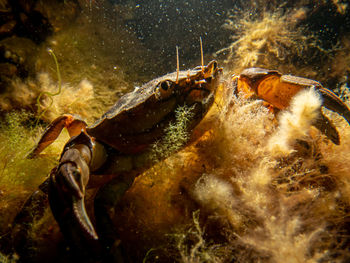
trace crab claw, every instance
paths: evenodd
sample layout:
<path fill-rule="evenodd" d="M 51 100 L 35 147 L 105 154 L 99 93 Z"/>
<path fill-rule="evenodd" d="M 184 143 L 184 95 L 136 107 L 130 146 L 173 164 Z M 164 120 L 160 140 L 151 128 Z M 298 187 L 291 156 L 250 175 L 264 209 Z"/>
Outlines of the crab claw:
<path fill-rule="evenodd" d="M 83 235 L 89 240 L 97 240 L 98 236 L 86 211 L 84 202 L 85 188 L 89 179 L 89 168 L 88 164 L 91 159 L 91 152 L 89 148 L 86 144 L 78 144 L 79 138 L 86 135 L 82 133 L 66 145 L 65 149 L 60 160 L 58 167 L 53 170 L 50 176 L 49 199 L 51 209 L 56 220 L 59 224 L 60 228 L 64 235 L 71 237 L 73 241 Z"/>
<path fill-rule="evenodd" d="M 323 103 L 326 108 L 339 114 L 340 115 L 350 124 L 350 111 L 346 104 L 335 94 L 331 91 L 325 88 L 319 86 L 318 90 L 320 93 L 323 99 Z"/>
<path fill-rule="evenodd" d="M 339 145 L 340 143 L 340 137 L 338 132 L 336 128 L 332 122 L 320 111 L 320 113 L 318 117 L 313 124 L 318 130 L 329 138 L 334 144 Z"/>
<path fill-rule="evenodd" d="M 307 88 L 313 88 L 320 93 L 322 98 L 324 107 L 339 114 L 350 124 L 350 111 L 347 105 L 335 94 L 331 91 L 325 88 L 317 81 L 290 75 L 284 75 L 275 70 L 270 70 L 259 68 L 250 68 L 245 70 L 237 77 L 233 78 L 237 86 L 237 91 L 242 92 L 248 95 L 248 98 L 255 96 L 267 102 L 279 110 L 283 110 L 289 107 L 291 99 L 301 90 Z M 314 125 L 317 128 L 329 138 L 334 144 L 340 144 L 339 134 L 335 126 L 327 117 L 322 114 L 320 114 Z"/>
<path fill-rule="evenodd" d="M 321 86 L 320 85 L 317 89 L 322 98 L 323 102 L 323 106 L 330 110 L 335 112 L 342 116 L 350 125 L 350 111 L 346 104 L 335 94 L 331 91 Z M 339 133 L 334 125 L 322 112 L 319 117 L 313 125 L 318 129 L 330 139 L 334 144 L 339 145 L 340 143 Z"/>

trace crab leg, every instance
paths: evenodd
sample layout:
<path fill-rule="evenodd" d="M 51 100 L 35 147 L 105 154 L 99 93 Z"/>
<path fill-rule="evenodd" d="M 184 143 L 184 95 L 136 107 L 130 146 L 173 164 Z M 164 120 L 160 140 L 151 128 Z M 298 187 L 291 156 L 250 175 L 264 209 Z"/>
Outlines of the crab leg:
<path fill-rule="evenodd" d="M 86 236 L 89 240 L 98 240 L 97 234 L 86 211 L 84 202 L 85 190 L 89 180 L 90 172 L 90 168 L 96 166 L 96 162 L 94 159 L 94 164 L 91 164 L 92 158 L 99 158 L 101 147 L 96 151 L 94 139 L 85 133 L 87 124 L 83 121 L 69 114 L 65 114 L 57 118 L 48 126 L 37 144 L 27 157 L 34 158 L 48 146 L 55 141 L 65 127 L 72 138 L 66 145 L 60 159 L 59 165 L 51 171 L 49 182 L 49 191 L 48 196 L 51 209 L 54 216 L 64 234 L 73 238 L 82 235 Z"/>
<path fill-rule="evenodd" d="M 99 214 L 96 218 L 96 227 L 101 236 L 100 240 L 101 244 L 105 247 L 110 247 L 116 240 L 114 239 L 118 236 L 117 231 L 111 219 L 114 215 L 114 209 L 120 201 L 124 195 L 126 191 L 130 188 L 133 182 L 135 177 L 140 173 L 137 172 L 132 172 L 130 173 L 122 174 L 110 181 L 109 183 L 102 186 L 97 193 L 94 202 L 94 208 L 95 214 Z"/>
<path fill-rule="evenodd" d="M 69 114 L 65 114 L 57 118 L 51 122 L 44 132 L 38 143 L 31 152 L 26 156 L 29 158 L 34 158 L 38 156 L 43 150 L 55 141 L 60 134 L 64 127 L 68 130 L 70 137 L 80 134 L 81 130 L 85 131 L 87 125 L 84 121 L 77 118 Z"/>
<path fill-rule="evenodd" d="M 335 94 L 331 91 L 322 87 L 321 87 L 317 89 L 320 93 L 323 99 L 323 103 L 326 108 L 339 114 L 340 115 L 350 124 L 350 111 L 346 104 Z"/>

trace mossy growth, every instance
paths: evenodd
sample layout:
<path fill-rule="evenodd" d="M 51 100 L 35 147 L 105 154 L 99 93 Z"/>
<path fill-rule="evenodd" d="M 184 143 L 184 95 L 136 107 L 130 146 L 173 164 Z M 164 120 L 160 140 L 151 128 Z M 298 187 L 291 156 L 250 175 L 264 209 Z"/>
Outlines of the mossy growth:
<path fill-rule="evenodd" d="M 231 37 L 233 41 L 229 46 L 218 51 L 216 54 L 227 53 L 225 61 L 230 67 L 230 69 L 239 72 L 248 67 L 257 67 L 281 68 L 282 65 L 296 65 L 291 61 L 296 57 L 301 58 L 306 49 L 312 44 L 314 44 L 314 37 L 310 36 L 307 37 L 303 35 L 302 28 L 297 26 L 298 22 L 305 16 L 305 10 L 302 9 L 285 14 L 280 10 L 266 11 L 263 7 L 262 9 L 253 15 L 249 12 L 238 15 L 234 9 L 223 27 L 233 32 Z"/>
<path fill-rule="evenodd" d="M 185 145 L 188 140 L 190 135 L 188 130 L 190 121 L 193 119 L 194 115 L 193 110 L 194 106 L 190 107 L 186 105 L 177 108 L 175 112 L 175 122 L 169 124 L 169 126 L 165 128 L 165 134 L 163 138 L 152 145 L 151 154 L 151 159 L 155 160 L 159 160 L 165 158 L 169 156 L 180 149 Z"/>
<path fill-rule="evenodd" d="M 15 263 L 17 260 L 16 256 L 10 257 L 12 256 L 7 256 L 3 254 L 0 251 L 0 263 Z"/>
<path fill-rule="evenodd" d="M 216 244 L 211 243 L 205 239 L 205 230 L 200 224 L 200 211 L 198 210 L 192 213 L 193 223 L 186 229 L 182 230 L 182 233 L 178 233 L 173 235 L 174 241 L 179 252 L 181 257 L 181 262 L 224 262 L 225 250 L 222 250 L 223 246 Z"/>
<path fill-rule="evenodd" d="M 208 171 L 197 182 L 192 189 L 192 195 L 200 205 L 204 219 L 201 225 L 206 225 L 209 230 L 201 234 L 206 242 L 212 239 L 220 250 L 214 252 L 214 256 L 218 256 L 222 248 L 226 253 L 222 262 L 231 262 L 229 255 L 238 262 L 316 262 L 345 261 L 349 254 L 344 248 L 349 241 L 348 234 L 349 200 L 349 174 L 348 169 L 349 147 L 348 143 L 350 130 L 348 124 L 338 116 L 331 116 L 341 135 L 342 144 L 336 147 L 315 129 L 309 125 L 307 130 L 303 127 L 306 120 L 297 122 L 294 117 L 294 125 L 299 125 L 298 133 L 279 123 L 279 128 L 268 131 L 264 126 L 271 123 L 268 112 L 249 110 L 247 106 L 253 106 L 253 102 L 236 98 L 236 103 L 227 114 L 221 129 L 213 140 L 214 144 L 198 145 L 201 147 L 206 146 L 208 151 L 215 154 L 210 155 L 212 166 L 206 165 Z M 271 139 L 280 133 L 281 129 L 288 129 L 283 132 L 288 133 L 289 145 L 293 150 L 276 156 L 271 148 Z M 293 108 L 297 107 L 304 117 L 310 120 L 316 117 L 308 113 L 309 101 L 299 96 L 289 111 L 294 112 Z M 185 262 L 199 262 L 191 259 L 191 250 L 196 249 L 196 242 L 191 249 L 182 248 L 181 255 L 185 253 L 189 259 Z M 304 96 L 315 96 L 311 91 Z M 186 233 L 187 239 L 191 240 L 191 234 Z M 279 135 L 279 142 L 283 144 L 283 138 Z M 254 109 L 262 107 L 255 104 Z M 211 147 L 216 145 L 215 152 Z M 213 259 L 207 262 L 218 262 Z M 203 255 L 209 251 L 203 250 Z"/>
<path fill-rule="evenodd" d="M 50 170 L 55 165 L 57 155 L 52 155 L 37 159 L 27 159 L 26 156 L 30 151 L 34 144 L 35 139 L 37 135 L 41 134 L 42 130 L 39 126 L 34 126 L 35 119 L 32 114 L 25 111 L 6 113 L 0 123 L 0 180 L 0 212 L 2 216 L 0 218 L 0 233 L 4 233 L 25 200 L 47 176 Z"/>

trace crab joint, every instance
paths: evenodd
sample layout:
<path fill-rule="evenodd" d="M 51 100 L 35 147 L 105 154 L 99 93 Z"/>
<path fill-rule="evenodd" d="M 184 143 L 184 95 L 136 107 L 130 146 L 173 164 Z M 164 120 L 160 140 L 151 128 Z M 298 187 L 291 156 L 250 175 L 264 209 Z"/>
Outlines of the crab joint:
<path fill-rule="evenodd" d="M 235 81 L 239 79 L 239 76 L 238 76 L 234 74 L 232 76 L 232 81 Z"/>
<path fill-rule="evenodd" d="M 190 83 L 191 81 L 191 77 L 190 79 L 191 74 L 190 76 L 190 72 L 188 69 L 187 74 L 186 83 Z"/>
<path fill-rule="evenodd" d="M 205 80 L 198 80 L 200 81 L 195 81 L 195 84 L 204 84 L 208 82 Z"/>

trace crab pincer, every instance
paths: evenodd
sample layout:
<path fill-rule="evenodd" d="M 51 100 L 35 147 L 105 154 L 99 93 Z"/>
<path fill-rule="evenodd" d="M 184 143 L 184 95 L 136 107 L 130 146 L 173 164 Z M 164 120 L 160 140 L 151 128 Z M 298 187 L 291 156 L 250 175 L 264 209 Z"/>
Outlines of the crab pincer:
<path fill-rule="evenodd" d="M 86 212 L 84 201 L 85 189 L 88 183 L 90 171 L 89 167 L 94 147 L 93 138 L 86 133 L 86 128 L 87 124 L 82 120 L 69 114 L 65 114 L 55 119 L 46 129 L 35 148 L 28 154 L 28 158 L 35 158 L 49 145 L 57 139 L 63 129 L 67 129 L 71 137 L 65 146 L 59 161 L 59 165 L 51 171 L 49 181 L 49 193 L 48 195 L 51 209 L 55 218 L 63 232 L 68 235 L 80 230 L 86 238 L 97 240 L 98 236 Z M 71 227 L 75 225 L 73 230 Z"/>
<path fill-rule="evenodd" d="M 59 224 L 62 231 L 67 235 L 77 232 L 80 232 L 88 239 L 98 240 L 98 236 L 86 212 L 84 200 L 85 194 L 85 190 L 89 180 L 89 176 L 90 172 L 89 165 L 92 155 L 91 151 L 92 147 L 91 137 L 83 132 L 80 135 L 73 137 L 66 145 L 62 154 L 58 167 L 52 171 L 50 176 L 49 199 L 51 209 L 55 218 Z M 75 229 L 71 229 L 73 225 Z"/>
<path fill-rule="evenodd" d="M 289 107 L 292 99 L 297 93 L 306 88 L 313 88 L 318 92 L 322 99 L 324 107 L 339 114 L 350 124 L 350 111 L 347 105 L 334 93 L 328 89 L 324 88 L 319 82 L 305 78 L 288 75 L 284 75 L 277 71 L 260 68 L 247 68 L 238 77 L 234 77 L 234 82 L 237 86 L 237 90 L 244 93 L 249 97 L 255 96 L 258 98 L 263 100 L 269 104 L 274 108 L 279 110 L 283 110 Z M 334 143 L 338 145 L 340 144 L 339 134 L 333 123 L 320 111 L 319 118 L 315 121 L 314 126 L 324 134 Z"/>

